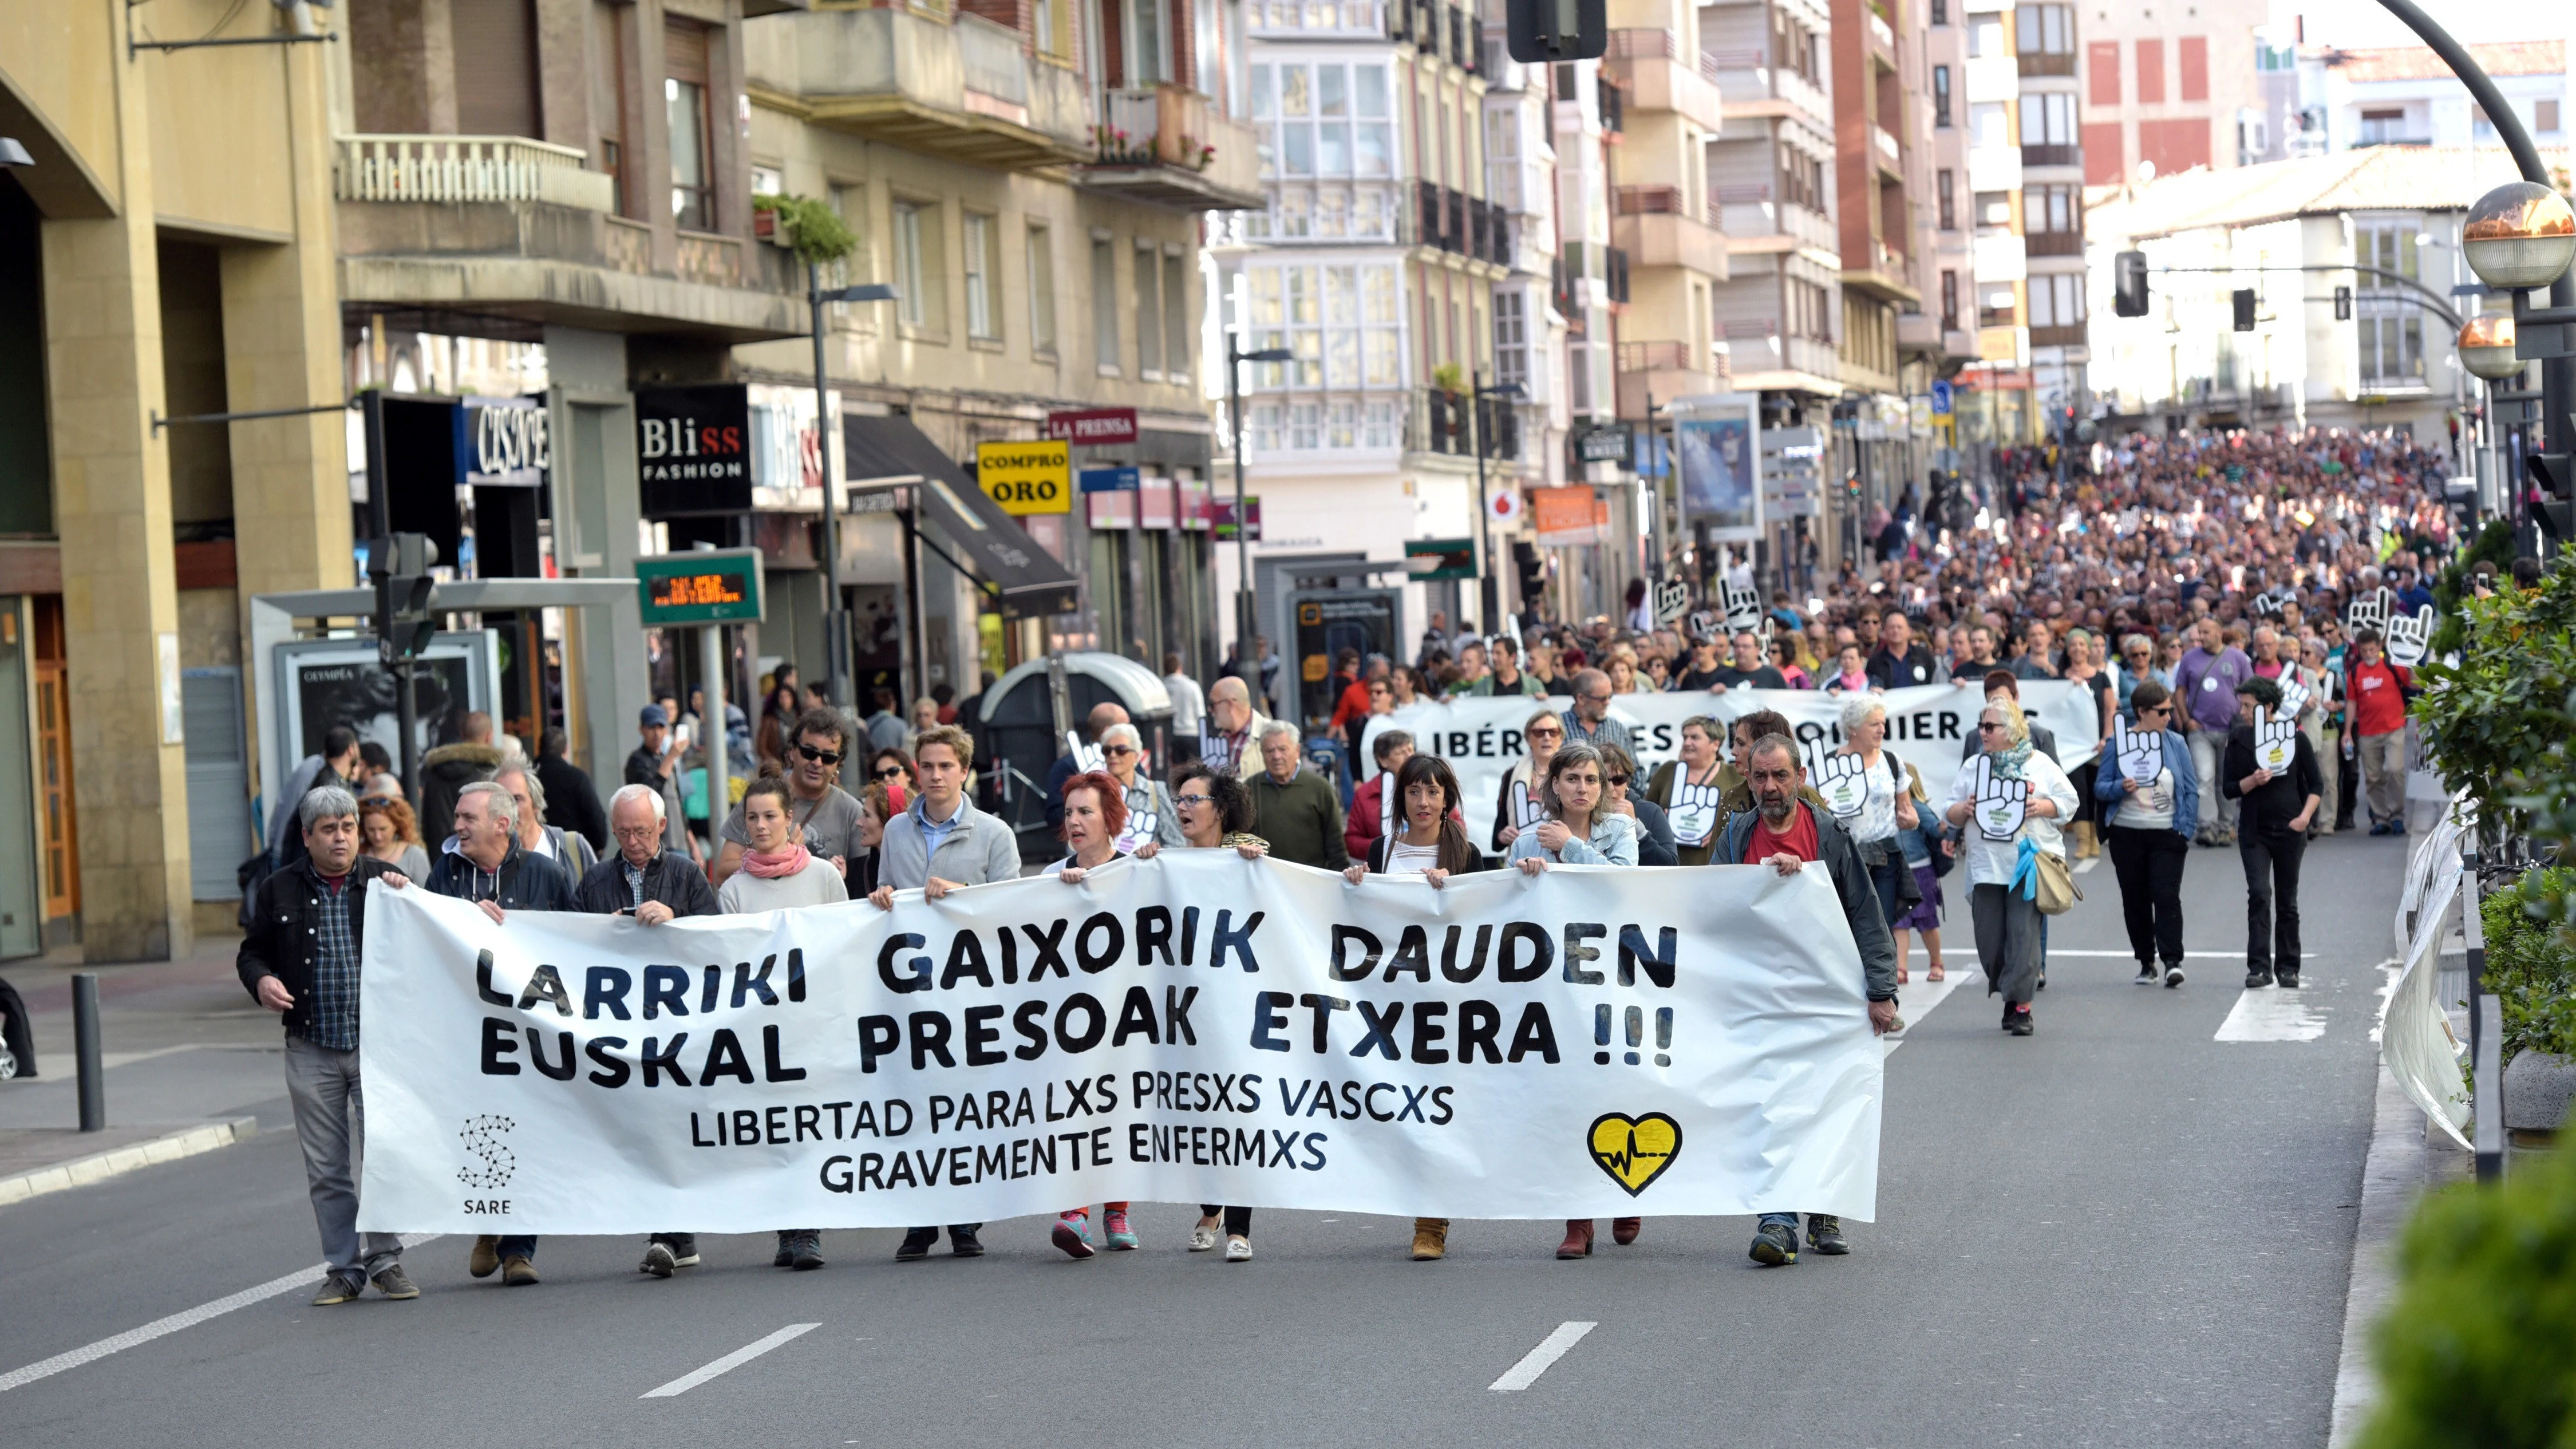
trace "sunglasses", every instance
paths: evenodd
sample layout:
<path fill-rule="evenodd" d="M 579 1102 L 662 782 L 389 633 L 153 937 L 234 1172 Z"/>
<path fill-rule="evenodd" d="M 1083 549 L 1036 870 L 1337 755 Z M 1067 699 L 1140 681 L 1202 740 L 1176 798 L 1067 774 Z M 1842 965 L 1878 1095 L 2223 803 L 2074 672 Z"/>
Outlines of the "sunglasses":
<path fill-rule="evenodd" d="M 1130 756 L 1139 752 L 1134 748 L 1122 745 L 1110 745 L 1102 747 L 1104 756 Z"/>
<path fill-rule="evenodd" d="M 872 778 L 882 781 L 902 778 L 906 773 L 900 766 L 888 764 L 877 769 L 873 773 Z"/>
<path fill-rule="evenodd" d="M 806 760 L 827 765 L 837 765 L 843 756 L 838 752 L 824 750 L 808 745 L 800 744 L 797 748 L 800 755 Z"/>
<path fill-rule="evenodd" d="M 1625 786 L 1630 782 L 1631 776 L 1625 773 L 1614 773 L 1606 776 L 1606 784 L 1613 786 Z"/>
<path fill-rule="evenodd" d="M 1563 737 L 1563 730 L 1556 728 L 1534 728 L 1525 732 L 1525 737 L 1531 739 L 1547 738 L 1552 739 L 1558 739 Z"/>
<path fill-rule="evenodd" d="M 2004 724 L 1997 722 L 1980 722 L 1978 728 L 1980 732 L 2001 731 L 2007 729 Z"/>

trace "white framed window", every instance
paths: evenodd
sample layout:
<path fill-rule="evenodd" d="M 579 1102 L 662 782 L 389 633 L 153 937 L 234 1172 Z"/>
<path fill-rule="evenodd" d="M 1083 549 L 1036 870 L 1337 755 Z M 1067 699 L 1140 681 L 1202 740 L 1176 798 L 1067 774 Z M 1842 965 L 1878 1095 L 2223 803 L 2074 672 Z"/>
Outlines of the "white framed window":
<path fill-rule="evenodd" d="M 2034 96 L 2024 96 L 2020 104 L 2020 141 L 2025 146 L 2048 145 L 2060 146 L 2076 144 L 2076 97 L 2070 93 L 2052 92 Z"/>
<path fill-rule="evenodd" d="M 1498 291 L 1494 294 L 1493 308 L 1495 375 L 1498 386 L 1519 385 L 1527 388 L 1527 339 L 1524 295 L 1516 291 Z"/>
<path fill-rule="evenodd" d="M 940 288 L 942 283 L 937 204 L 898 199 L 893 204 L 893 233 L 895 284 L 899 291 L 898 309 L 901 321 L 911 327 L 933 331 L 944 330 L 945 317 Z"/>
<path fill-rule="evenodd" d="M 1395 134 L 1388 73 L 1385 64 L 1294 62 L 1251 66 L 1251 109 L 1266 174 L 1289 178 L 1382 178 L 1394 175 Z"/>
<path fill-rule="evenodd" d="M 1163 371 L 1162 352 L 1161 284 L 1159 274 L 1159 249 L 1152 241 L 1140 238 L 1134 244 L 1133 261 L 1134 304 L 1136 309 L 1139 375 L 1150 379 L 1159 378 Z"/>
<path fill-rule="evenodd" d="M 1192 311 L 1188 304 L 1188 286 L 1191 270 L 1185 257 L 1177 251 L 1167 249 L 1162 262 L 1164 342 L 1164 369 L 1167 380 L 1177 383 L 1186 381 L 1190 375 Z"/>
<path fill-rule="evenodd" d="M 1114 244 L 1111 238 L 1095 235 L 1091 249 L 1091 309 L 1094 321 L 1096 367 L 1107 372 L 1116 372 L 1121 360 L 1117 307 L 1117 282 Z"/>
<path fill-rule="evenodd" d="M 2080 327 L 2086 320 L 2084 278 L 2081 274 L 2034 274 L 2028 278 L 2030 305 L 2030 324 L 2033 328 Z"/>
<path fill-rule="evenodd" d="M 1033 223 L 1027 229 L 1028 291 L 1030 302 L 1031 347 L 1033 352 L 1052 355 L 1056 348 L 1056 319 L 1052 233 L 1048 226 Z"/>
<path fill-rule="evenodd" d="M 962 218 L 962 238 L 967 331 L 970 338 L 997 342 L 1000 332 L 995 244 L 998 225 L 996 217 L 968 211 Z"/>

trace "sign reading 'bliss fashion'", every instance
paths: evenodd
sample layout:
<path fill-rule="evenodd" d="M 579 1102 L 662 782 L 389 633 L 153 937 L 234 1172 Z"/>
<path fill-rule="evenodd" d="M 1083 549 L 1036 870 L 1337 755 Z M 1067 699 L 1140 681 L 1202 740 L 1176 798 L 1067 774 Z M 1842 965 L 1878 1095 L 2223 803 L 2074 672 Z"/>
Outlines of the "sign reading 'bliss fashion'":
<path fill-rule="evenodd" d="M 748 511 L 752 504 L 750 405 L 745 384 L 636 390 L 640 510 L 647 518 Z"/>
<path fill-rule="evenodd" d="M 1575 867 L 1455 877 L 1437 891 L 1417 876 L 1366 880 L 1214 850 L 1102 866 L 1077 886 L 1039 877 L 920 897 L 641 926 L 627 918 L 517 912 L 497 926 L 476 907 L 413 889 L 369 892 L 363 1013 L 403 1027 L 368 1037 L 369 1129 L 360 1225 L 370 1230 L 563 1233 L 873 1226 L 998 1219 L 1108 1198 L 1506 1219 L 1810 1210 L 1873 1217 L 1882 1078 L 1856 947 L 1821 866 L 1788 878 L 1756 866 L 1644 872 Z"/>

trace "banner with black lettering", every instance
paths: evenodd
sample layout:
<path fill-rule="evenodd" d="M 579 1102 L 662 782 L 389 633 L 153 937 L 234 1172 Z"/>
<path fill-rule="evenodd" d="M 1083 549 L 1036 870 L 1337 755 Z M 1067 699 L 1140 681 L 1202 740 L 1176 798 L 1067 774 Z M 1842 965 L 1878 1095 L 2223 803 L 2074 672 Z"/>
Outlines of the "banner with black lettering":
<path fill-rule="evenodd" d="M 1464 697 L 1414 706 L 1370 720 L 1368 739 L 1389 728 L 1410 731 L 1420 751 L 1442 757 L 1459 777 L 1470 838 L 1486 847 L 1506 777 L 1524 757 L 1521 727 L 1543 707 L 1561 714 L 1573 704 L 1569 698 Z M 1806 751 L 1840 749 L 1842 693 L 1745 688 L 1716 694 L 1701 690 L 1614 696 L 1609 715 L 1629 728 L 1644 773 L 1677 756 L 1683 722 L 1703 714 L 1728 725 L 1739 716 L 1768 708 L 1783 715 Z M 1917 769 L 1937 801 L 1953 780 L 1985 700 L 1974 684 L 1945 684 L 1875 692 L 1888 709 L 1887 748 Z M 2033 721 L 2054 732 L 2059 763 L 2070 770 L 2094 757 L 2101 741 L 2098 708 L 2089 689 L 2066 681 L 2044 680 L 2021 683 L 2021 698 Z M 1363 779 L 1374 772 L 1374 750 L 1364 745 L 1359 758 Z"/>
<path fill-rule="evenodd" d="M 1882 1070 L 1853 937 L 1821 866 L 1787 879 L 1755 866 L 1676 872 L 1584 868 L 1366 880 L 1220 851 L 1170 850 L 1105 866 L 1076 885 L 1041 877 L 920 898 L 670 922 L 527 912 L 495 925 L 477 907 L 411 889 L 369 892 L 362 1000 L 368 1125 L 360 1222 L 370 1230 L 550 1234 L 894 1226 L 1007 1218 L 1120 1199 L 1487 1218 L 1822 1211 L 1868 1220 L 1875 1206 Z"/>

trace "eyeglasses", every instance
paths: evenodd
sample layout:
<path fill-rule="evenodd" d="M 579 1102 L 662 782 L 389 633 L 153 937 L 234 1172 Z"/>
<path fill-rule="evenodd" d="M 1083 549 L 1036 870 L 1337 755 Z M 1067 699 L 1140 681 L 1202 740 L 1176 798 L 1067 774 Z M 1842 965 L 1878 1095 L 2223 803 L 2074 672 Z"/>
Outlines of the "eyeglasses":
<path fill-rule="evenodd" d="M 872 778 L 882 781 L 902 778 L 906 773 L 901 766 L 889 764 L 880 767 L 873 772 Z"/>
<path fill-rule="evenodd" d="M 822 750 L 812 746 L 799 743 L 797 748 L 800 755 L 806 760 L 827 765 L 837 765 L 843 757 L 839 752 Z"/>
<path fill-rule="evenodd" d="M 1997 731 L 2005 730 L 2006 726 L 1999 722 L 1980 722 L 1978 728 L 1980 732 Z"/>
<path fill-rule="evenodd" d="M 1613 786 L 1625 786 L 1630 782 L 1631 776 L 1625 773 L 1614 773 L 1606 776 L 1606 784 Z"/>
<path fill-rule="evenodd" d="M 1560 739 L 1564 736 L 1561 728 L 1533 728 L 1525 731 L 1525 737 L 1531 739 Z"/>
<path fill-rule="evenodd" d="M 1182 806 L 1195 806 L 1209 804 L 1213 797 L 1203 793 L 1177 795 L 1173 797 L 1175 805 Z"/>
<path fill-rule="evenodd" d="M 1116 756 L 1120 757 L 1133 755 L 1139 752 L 1133 747 L 1118 745 L 1103 746 L 1103 756 Z"/>

